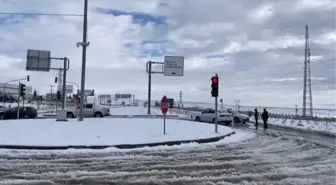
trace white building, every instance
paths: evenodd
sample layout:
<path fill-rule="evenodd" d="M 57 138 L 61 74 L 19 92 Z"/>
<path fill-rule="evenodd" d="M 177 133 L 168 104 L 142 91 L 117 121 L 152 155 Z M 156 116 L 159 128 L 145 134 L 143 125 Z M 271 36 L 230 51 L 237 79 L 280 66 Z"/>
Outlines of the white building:
<path fill-rule="evenodd" d="M 11 94 L 11 95 L 16 97 L 18 96 L 18 92 L 19 84 L 18 82 L 14 84 L 12 83 L 10 83 L 6 84 L 5 90 L 4 87 L 5 83 L 0 83 L 0 92 L 2 93 Z M 26 89 L 26 95 L 31 96 L 32 96 L 33 93 L 32 86 L 27 86 L 25 87 Z"/>

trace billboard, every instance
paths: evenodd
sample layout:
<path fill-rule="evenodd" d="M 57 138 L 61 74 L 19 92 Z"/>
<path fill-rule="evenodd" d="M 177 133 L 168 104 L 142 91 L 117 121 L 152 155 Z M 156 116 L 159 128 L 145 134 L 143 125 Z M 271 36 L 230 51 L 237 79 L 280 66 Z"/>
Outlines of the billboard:
<path fill-rule="evenodd" d="M 99 97 L 97 98 L 107 99 L 111 99 L 112 98 L 110 94 L 102 94 L 97 96 Z"/>
<path fill-rule="evenodd" d="M 94 90 L 84 90 L 84 96 L 94 96 Z M 80 94 L 80 90 L 77 90 L 77 94 L 81 95 Z"/>
<path fill-rule="evenodd" d="M 132 98 L 132 94 L 115 94 L 115 99 L 127 99 Z"/>

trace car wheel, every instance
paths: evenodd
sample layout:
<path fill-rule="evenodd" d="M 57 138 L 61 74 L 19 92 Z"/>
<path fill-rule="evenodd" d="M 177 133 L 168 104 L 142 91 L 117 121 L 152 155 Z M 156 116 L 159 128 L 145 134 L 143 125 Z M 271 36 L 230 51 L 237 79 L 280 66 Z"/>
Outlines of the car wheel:
<path fill-rule="evenodd" d="M 4 120 L 4 115 L 0 115 L 0 120 Z"/>
<path fill-rule="evenodd" d="M 94 117 L 103 117 L 102 113 L 98 112 L 96 113 L 95 113 Z"/>
<path fill-rule="evenodd" d="M 24 117 L 24 119 L 28 119 L 29 117 L 29 115 L 25 114 Z"/>
<path fill-rule="evenodd" d="M 237 117 L 234 118 L 234 123 L 239 123 L 239 118 Z"/>
<path fill-rule="evenodd" d="M 198 117 L 196 117 L 196 121 L 200 122 L 202 120 Z"/>
<path fill-rule="evenodd" d="M 67 118 L 74 118 L 74 117 L 73 113 L 67 113 Z"/>
<path fill-rule="evenodd" d="M 212 121 L 212 123 L 215 123 L 215 118 L 213 118 Z"/>

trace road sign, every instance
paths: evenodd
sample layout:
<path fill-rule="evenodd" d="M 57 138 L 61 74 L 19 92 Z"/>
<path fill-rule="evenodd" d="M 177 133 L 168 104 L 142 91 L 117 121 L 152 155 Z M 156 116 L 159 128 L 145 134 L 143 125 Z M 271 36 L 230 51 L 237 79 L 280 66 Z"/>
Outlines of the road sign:
<path fill-rule="evenodd" d="M 166 96 L 163 96 L 162 100 L 161 101 L 161 110 L 164 115 L 167 113 L 168 109 L 168 100 Z"/>
<path fill-rule="evenodd" d="M 183 76 L 184 74 L 184 57 L 178 56 L 165 56 L 164 59 L 164 75 L 167 76 Z"/>
<path fill-rule="evenodd" d="M 47 72 L 50 70 L 51 64 L 51 53 L 50 51 L 38 50 L 28 49 L 27 53 L 26 68 L 27 71 L 42 71 Z"/>
<path fill-rule="evenodd" d="M 67 94 L 72 94 L 73 92 L 73 85 L 66 85 L 65 92 Z M 61 92 L 63 92 L 62 89 L 63 91 L 63 86 L 58 86 L 61 88 L 57 89 Z"/>

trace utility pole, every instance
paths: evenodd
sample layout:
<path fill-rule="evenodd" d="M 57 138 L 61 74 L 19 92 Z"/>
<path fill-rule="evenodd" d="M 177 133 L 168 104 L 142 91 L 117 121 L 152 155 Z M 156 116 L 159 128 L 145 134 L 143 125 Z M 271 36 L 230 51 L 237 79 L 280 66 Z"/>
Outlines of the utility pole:
<path fill-rule="evenodd" d="M 181 90 L 179 93 L 179 100 L 178 107 L 182 107 L 183 103 L 183 99 L 182 101 L 183 96 L 183 92 Z"/>
<path fill-rule="evenodd" d="M 77 43 L 77 46 L 81 45 L 82 47 L 82 60 L 81 79 L 81 83 L 80 102 L 80 110 L 79 121 L 83 121 L 84 100 L 85 96 L 84 95 L 85 85 L 85 81 L 86 63 L 86 50 L 88 45 L 89 47 L 89 42 L 87 42 L 87 23 L 88 5 L 88 0 L 84 0 L 84 9 L 83 28 L 83 39 L 82 43 Z"/>
<path fill-rule="evenodd" d="M 52 112 L 52 100 L 53 96 L 52 93 L 53 89 L 53 85 L 49 85 L 50 89 L 50 98 L 49 102 L 50 108 L 51 114 Z"/>
<path fill-rule="evenodd" d="M 304 64 L 304 74 L 303 81 L 304 79 L 303 90 L 303 99 L 302 116 L 307 116 L 307 104 L 309 104 L 309 116 L 313 117 L 313 113 L 312 96 L 311 82 L 310 65 L 310 53 L 309 40 L 309 36 L 308 25 L 305 25 L 305 45 Z"/>
<path fill-rule="evenodd" d="M 239 113 L 240 109 L 240 105 L 238 104 L 240 104 L 240 100 L 235 100 L 236 108 Z"/>

